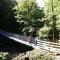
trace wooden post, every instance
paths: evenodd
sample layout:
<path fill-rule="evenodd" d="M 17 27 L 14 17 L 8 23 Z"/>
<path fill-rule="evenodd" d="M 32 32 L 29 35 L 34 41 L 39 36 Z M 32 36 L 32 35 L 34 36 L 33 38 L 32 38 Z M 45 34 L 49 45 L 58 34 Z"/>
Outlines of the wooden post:
<path fill-rule="evenodd" d="M 54 32 L 54 20 L 52 15 L 53 26 L 52 26 L 53 38 L 53 42 L 55 40 L 54 37 L 55 33 Z M 52 1 L 52 14 L 54 14 L 53 2 L 53 0 Z"/>
<path fill-rule="evenodd" d="M 59 38 L 58 43 L 60 43 L 60 31 L 59 34 Z"/>

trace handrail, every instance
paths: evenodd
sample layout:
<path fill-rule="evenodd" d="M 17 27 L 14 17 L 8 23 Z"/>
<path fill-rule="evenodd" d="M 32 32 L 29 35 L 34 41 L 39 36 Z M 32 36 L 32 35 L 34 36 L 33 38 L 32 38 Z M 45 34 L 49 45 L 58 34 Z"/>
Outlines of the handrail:
<path fill-rule="evenodd" d="M 46 50 L 49 50 L 54 48 L 54 49 L 60 50 L 60 43 L 50 42 L 49 41 L 42 41 L 43 40 L 35 39 L 35 38 L 31 38 L 34 39 L 32 40 L 33 41 L 32 44 L 33 44 L 32 46 L 35 45 L 35 48 L 36 46 L 39 46 L 40 48 L 46 49 Z M 9 33 L 2 30 L 0 30 L 0 33 L 6 36 L 11 37 L 12 39 L 15 39 L 16 41 L 18 40 L 19 43 L 19 40 L 22 40 L 20 41 L 22 43 L 23 40 L 26 43 L 26 42 L 29 43 L 31 45 L 29 42 L 27 42 L 27 36 L 19 35 L 18 34 L 12 34 L 12 33 Z M 37 41 L 37 44 L 36 44 Z M 16 39 L 18 39 L 16 40 Z"/>
<path fill-rule="evenodd" d="M 60 44 L 58 43 L 45 41 L 38 41 L 38 40 L 36 41 L 40 43 L 38 44 L 40 48 L 48 51 L 59 52 L 60 52 Z"/>

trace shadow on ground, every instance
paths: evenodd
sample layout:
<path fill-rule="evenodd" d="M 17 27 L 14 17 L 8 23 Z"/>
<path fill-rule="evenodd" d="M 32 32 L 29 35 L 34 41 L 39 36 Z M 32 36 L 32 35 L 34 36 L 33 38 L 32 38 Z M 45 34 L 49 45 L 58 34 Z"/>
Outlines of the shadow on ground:
<path fill-rule="evenodd" d="M 32 50 L 34 48 L 24 45 L 25 44 L 21 44 L 12 40 L 7 38 L 4 36 L 0 34 L 0 52 L 8 52 L 9 54 L 20 53 L 21 53 Z"/>

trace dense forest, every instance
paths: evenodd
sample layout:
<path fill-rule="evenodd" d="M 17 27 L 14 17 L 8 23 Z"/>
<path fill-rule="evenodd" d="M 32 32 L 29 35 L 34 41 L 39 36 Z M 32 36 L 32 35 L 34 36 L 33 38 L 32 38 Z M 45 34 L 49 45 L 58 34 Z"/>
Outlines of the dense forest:
<path fill-rule="evenodd" d="M 1 0 L 0 3 L 0 29 L 1 29 L 11 32 L 15 32 L 15 33 L 27 35 L 27 36 L 31 34 L 32 36 L 36 37 L 36 36 L 44 38 L 45 37 L 46 37 L 53 40 L 58 40 L 59 36 L 60 28 L 60 9 L 59 11 L 60 8 L 60 4 L 59 6 L 60 2 L 59 0 L 44 0 L 44 5 L 46 6 L 42 7 L 38 6 L 36 0 L 23 0 L 17 1 L 19 0 L 15 1 L 17 0 L 8 0 L 4 1 L 6 0 Z"/>

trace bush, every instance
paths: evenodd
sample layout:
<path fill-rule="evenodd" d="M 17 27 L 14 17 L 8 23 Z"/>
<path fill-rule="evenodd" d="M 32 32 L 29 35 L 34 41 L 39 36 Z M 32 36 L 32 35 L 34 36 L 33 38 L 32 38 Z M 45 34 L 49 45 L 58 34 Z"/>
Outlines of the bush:
<path fill-rule="evenodd" d="M 41 54 L 33 57 L 30 57 L 30 60 L 54 60 L 54 57 L 50 55 Z"/>
<path fill-rule="evenodd" d="M 8 52 L 0 52 L 0 60 L 7 60 L 8 58 L 8 54 L 9 56 Z"/>
<path fill-rule="evenodd" d="M 49 54 L 50 53 L 43 50 L 41 50 L 37 49 L 39 50 L 35 50 L 29 51 L 28 50 L 27 55 L 24 53 L 20 54 L 12 59 L 13 60 L 54 60 L 56 58 L 54 56 Z"/>

